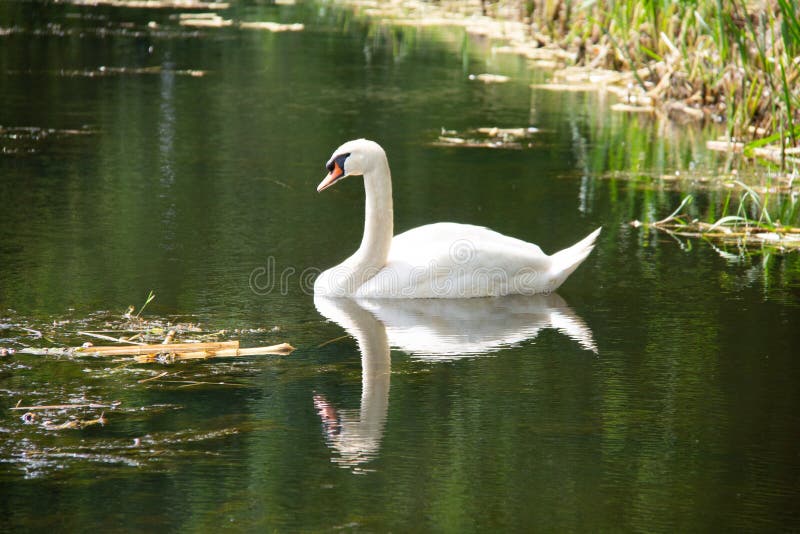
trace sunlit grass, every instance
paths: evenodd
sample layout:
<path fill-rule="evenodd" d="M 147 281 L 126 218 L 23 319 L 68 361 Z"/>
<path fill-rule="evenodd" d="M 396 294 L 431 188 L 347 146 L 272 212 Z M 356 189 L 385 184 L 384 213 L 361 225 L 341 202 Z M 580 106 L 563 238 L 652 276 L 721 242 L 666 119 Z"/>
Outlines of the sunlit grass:
<path fill-rule="evenodd" d="M 538 39 L 567 48 L 578 48 L 577 61 L 583 65 L 631 72 L 642 91 L 657 103 L 679 102 L 691 109 L 703 110 L 706 117 L 726 125 L 728 138 L 774 150 L 777 156 L 770 157 L 767 151 L 754 152 L 751 145 L 745 156 L 775 159 L 783 170 L 797 165 L 797 159 L 789 159 L 787 149 L 797 147 L 800 139 L 800 7 L 797 0 L 644 0 L 640 2 L 620 2 L 612 0 L 588 0 L 581 2 L 561 2 L 553 0 L 501 0 L 497 2 L 484 2 L 497 12 L 514 13 L 514 5 L 530 24 L 531 31 Z"/>

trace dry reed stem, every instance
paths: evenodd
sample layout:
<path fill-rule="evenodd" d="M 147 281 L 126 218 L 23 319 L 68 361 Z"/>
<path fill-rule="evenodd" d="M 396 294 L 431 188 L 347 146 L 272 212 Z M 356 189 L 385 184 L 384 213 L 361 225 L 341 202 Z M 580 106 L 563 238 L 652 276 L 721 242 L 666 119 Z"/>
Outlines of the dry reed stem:
<path fill-rule="evenodd" d="M 116 338 L 109 336 L 92 332 L 84 331 L 78 331 L 77 334 L 79 335 L 83 335 L 107 341 L 123 343 L 127 343 L 135 345 L 145 345 L 145 343 L 131 341 L 130 339 L 121 338 Z"/>

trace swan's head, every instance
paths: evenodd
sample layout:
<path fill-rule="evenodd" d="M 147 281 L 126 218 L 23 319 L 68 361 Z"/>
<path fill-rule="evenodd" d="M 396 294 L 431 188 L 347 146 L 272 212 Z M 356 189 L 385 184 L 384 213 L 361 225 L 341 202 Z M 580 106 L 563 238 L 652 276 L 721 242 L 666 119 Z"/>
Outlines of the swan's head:
<path fill-rule="evenodd" d="M 385 153 L 378 143 L 364 139 L 358 139 L 343 144 L 336 150 L 326 164 L 328 174 L 318 186 L 316 191 L 320 192 L 346 177 L 354 175 L 363 175 L 370 172 L 375 165 L 381 162 L 386 163 Z"/>

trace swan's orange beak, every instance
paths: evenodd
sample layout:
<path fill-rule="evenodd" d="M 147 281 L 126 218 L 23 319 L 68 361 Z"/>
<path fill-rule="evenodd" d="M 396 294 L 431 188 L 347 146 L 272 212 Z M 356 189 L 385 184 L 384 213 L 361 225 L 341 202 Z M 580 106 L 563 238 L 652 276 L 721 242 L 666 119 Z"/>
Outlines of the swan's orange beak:
<path fill-rule="evenodd" d="M 320 192 L 334 184 L 339 178 L 343 176 L 344 172 L 337 162 L 334 162 L 334 167 L 318 186 L 317 188 L 317 192 Z"/>

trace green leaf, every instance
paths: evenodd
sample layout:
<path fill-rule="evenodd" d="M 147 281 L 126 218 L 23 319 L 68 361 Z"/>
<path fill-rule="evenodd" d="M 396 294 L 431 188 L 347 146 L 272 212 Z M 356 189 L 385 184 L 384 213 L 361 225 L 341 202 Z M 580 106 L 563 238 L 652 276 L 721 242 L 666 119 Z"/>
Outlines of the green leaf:
<path fill-rule="evenodd" d="M 663 57 L 658 54 L 657 53 L 642 45 L 641 44 L 640 49 L 647 55 L 653 59 L 657 61 L 663 61 Z"/>

